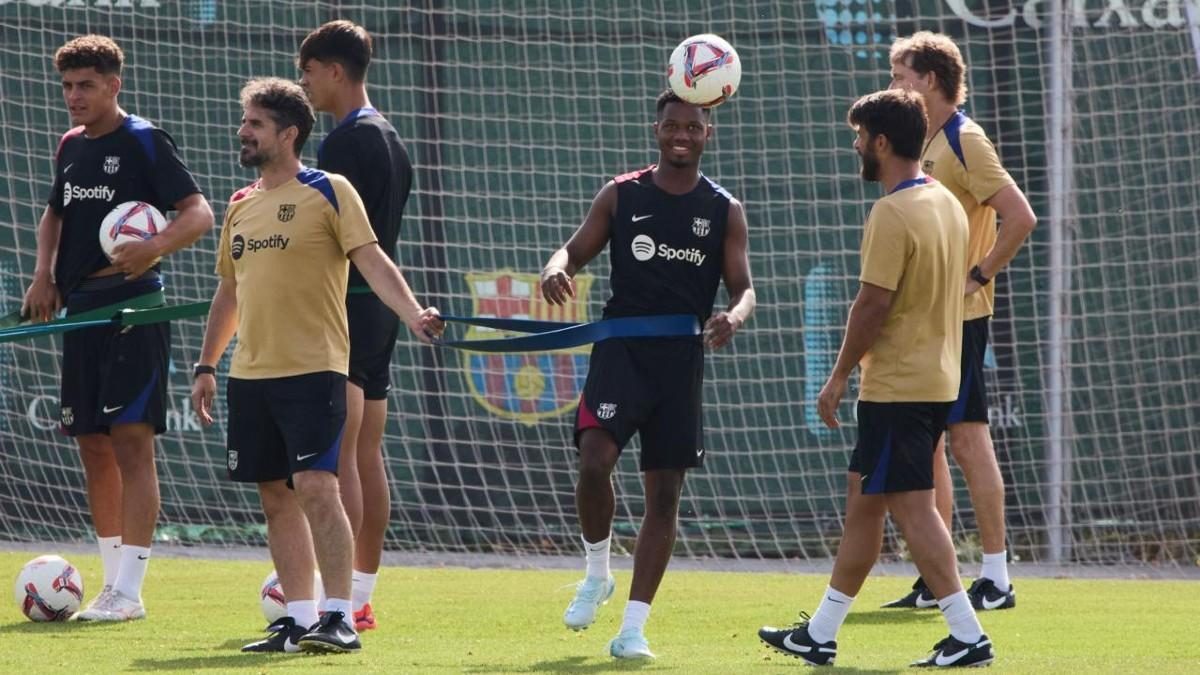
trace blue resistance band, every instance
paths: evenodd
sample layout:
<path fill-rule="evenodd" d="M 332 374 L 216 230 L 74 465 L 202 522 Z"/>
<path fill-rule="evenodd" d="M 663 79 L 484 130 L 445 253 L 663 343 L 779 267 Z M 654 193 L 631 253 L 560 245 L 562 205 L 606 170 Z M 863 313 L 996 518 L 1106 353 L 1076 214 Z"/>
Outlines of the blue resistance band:
<path fill-rule="evenodd" d="M 571 348 L 612 338 L 631 337 L 685 337 L 701 334 L 698 318 L 692 315 L 665 315 L 615 318 L 589 323 L 556 322 L 515 319 L 503 319 L 446 315 L 441 317 L 444 321 L 509 331 L 532 333 L 526 336 L 479 340 L 440 341 L 435 343 L 440 346 L 469 351 L 488 352 L 525 352 L 548 351 Z"/>

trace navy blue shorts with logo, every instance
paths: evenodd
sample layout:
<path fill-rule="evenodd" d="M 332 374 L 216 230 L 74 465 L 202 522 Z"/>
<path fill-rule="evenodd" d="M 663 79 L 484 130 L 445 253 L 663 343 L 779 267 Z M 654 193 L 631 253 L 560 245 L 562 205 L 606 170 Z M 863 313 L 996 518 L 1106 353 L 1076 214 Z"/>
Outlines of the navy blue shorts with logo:
<path fill-rule="evenodd" d="M 960 388 L 957 400 L 952 405 L 948 419 L 948 425 L 964 422 L 981 422 L 986 424 L 989 420 L 984 365 L 985 356 L 989 339 L 989 316 L 963 322 L 963 329 Z"/>
<path fill-rule="evenodd" d="M 349 382 L 362 388 L 365 400 L 385 400 L 390 389 L 390 370 L 392 355 L 399 335 L 400 321 L 396 314 L 373 293 L 362 293 L 347 296 L 347 310 L 350 344 Z"/>
<path fill-rule="evenodd" d="M 157 435 L 166 431 L 171 330 L 169 322 L 128 327 L 106 325 L 69 331 L 63 334 L 60 393 L 60 421 L 66 435 L 77 436 L 99 433 L 107 434 L 114 425 L 132 423 L 148 423 Z M 83 280 L 66 298 L 67 316 L 103 307 L 161 290 L 162 282 L 156 273 L 151 272 L 136 281 L 126 282 L 121 274 Z"/>
<path fill-rule="evenodd" d="M 699 339 L 626 338 L 605 340 L 593 345 L 587 379 L 577 412 L 575 440 L 577 448 L 583 431 L 590 428 L 603 428 L 611 434 L 619 449 L 623 449 L 635 432 L 639 433 L 642 447 L 640 465 L 642 471 L 665 469 L 684 469 L 700 466 L 703 461 L 702 395 L 704 368 L 704 348 Z"/>
<path fill-rule="evenodd" d="M 862 482 L 862 494 L 876 494 L 933 489 L 933 457 L 938 439 L 945 430 L 950 403 L 898 402 L 872 402 L 859 400 L 858 405 L 858 441 L 852 454 L 848 470 L 860 474 Z"/>
<path fill-rule="evenodd" d="M 227 386 L 228 429 L 227 434 L 227 465 L 231 480 L 242 482 L 264 482 L 287 479 L 290 483 L 293 473 L 306 470 L 325 470 L 336 474 L 341 440 L 346 418 L 346 375 L 329 371 L 287 377 L 256 379 L 228 378 Z"/>

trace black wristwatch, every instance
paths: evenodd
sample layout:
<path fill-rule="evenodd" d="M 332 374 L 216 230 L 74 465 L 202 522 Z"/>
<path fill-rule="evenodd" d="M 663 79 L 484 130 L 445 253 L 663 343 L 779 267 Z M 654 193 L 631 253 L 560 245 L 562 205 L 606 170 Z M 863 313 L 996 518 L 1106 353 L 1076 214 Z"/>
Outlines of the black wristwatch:
<path fill-rule="evenodd" d="M 980 284 L 980 286 L 985 286 L 992 280 L 985 276 L 978 265 L 976 265 L 970 270 L 969 274 L 970 278 Z"/>
<path fill-rule="evenodd" d="M 216 375 L 216 368 L 213 366 L 197 363 L 194 364 L 193 375 L 194 379 L 200 375 L 205 374 Z"/>

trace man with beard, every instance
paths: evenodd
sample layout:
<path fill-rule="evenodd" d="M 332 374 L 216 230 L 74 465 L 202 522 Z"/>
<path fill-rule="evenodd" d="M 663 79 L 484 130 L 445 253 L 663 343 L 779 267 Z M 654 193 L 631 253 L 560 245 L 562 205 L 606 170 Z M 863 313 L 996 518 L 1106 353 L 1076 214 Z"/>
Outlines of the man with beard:
<path fill-rule="evenodd" d="M 315 121 L 312 109 L 300 85 L 276 78 L 254 79 L 242 89 L 241 165 L 258 168 L 261 178 L 233 195 L 224 219 L 216 269 L 221 278 L 211 305 L 191 402 L 203 424 L 212 424 L 211 408 L 216 392 L 215 365 L 236 332 L 238 337 L 227 384 L 229 418 L 227 464 L 231 480 L 256 483 L 267 520 L 269 548 L 288 601 L 288 615 L 268 627 L 272 636 L 242 648 L 252 652 L 355 651 L 361 646 L 351 618 L 352 533 L 339 495 L 337 473 L 340 442 L 345 426 L 349 342 L 345 299 L 349 261 L 353 262 L 377 296 L 423 341 L 443 328 L 435 308 L 422 309 L 398 269 L 377 244 L 361 199 L 345 177 L 302 166 L 298 157 Z M 320 619 L 313 598 L 314 550 L 327 595 Z"/>
<path fill-rule="evenodd" d="M 702 440 L 702 393 L 704 349 L 724 347 L 752 313 L 756 304 L 747 255 L 747 225 L 743 205 L 699 170 L 700 158 L 713 129 L 709 110 L 687 103 L 668 90 L 657 98 L 654 130 L 660 151 L 659 164 L 614 178 L 599 191 L 583 224 L 565 245 L 551 256 L 541 275 L 542 295 L 555 306 L 575 297 L 573 275 L 611 243 L 611 296 L 604 309 L 604 318 L 691 314 L 705 327 L 702 337 L 611 339 L 595 344 L 573 434 L 581 463 L 576 498 L 587 564 L 586 575 L 564 615 L 566 627 L 580 631 L 594 622 L 597 609 L 614 593 L 615 580 L 609 572 L 609 553 L 615 500 L 611 476 L 622 449 L 636 432 L 641 438 L 646 508 L 636 544 L 633 579 L 621 630 L 608 649 L 614 658 L 653 658 L 642 630 L 674 545 L 679 501 L 687 469 L 700 466 L 704 456 Z M 731 299 L 726 309 L 712 315 L 715 297 L 722 278 Z"/>
<path fill-rule="evenodd" d="M 886 194 L 870 209 L 861 246 L 860 289 L 849 314 L 844 341 L 835 367 L 819 396 L 818 413 L 829 428 L 838 428 L 837 410 L 854 367 L 862 365 L 858 415 L 858 441 L 849 461 L 846 518 L 830 583 L 815 614 L 788 628 L 763 627 L 759 638 L 772 648 L 815 665 L 832 665 L 837 651 L 836 635 L 852 603 L 880 553 L 886 514 L 890 511 L 900 527 L 917 566 L 938 601 L 950 629 L 950 636 L 938 642 L 929 656 L 912 665 L 937 667 L 983 665 L 993 661 L 993 651 L 958 577 L 953 543 L 933 501 L 933 454 L 958 390 L 964 301 L 961 285 L 967 271 L 968 224 L 964 210 L 952 193 L 920 171 L 919 156 L 927 125 L 923 100 L 913 92 L 892 89 L 862 97 L 850 109 L 847 122 L 858 132 L 854 146 L 861 158 L 863 180 L 881 183 Z"/>

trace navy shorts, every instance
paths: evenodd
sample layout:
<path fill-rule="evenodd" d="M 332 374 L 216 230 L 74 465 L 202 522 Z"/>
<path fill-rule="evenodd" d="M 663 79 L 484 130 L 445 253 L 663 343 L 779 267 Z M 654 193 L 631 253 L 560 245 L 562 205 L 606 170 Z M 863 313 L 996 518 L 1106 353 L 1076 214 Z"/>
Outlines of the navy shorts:
<path fill-rule="evenodd" d="M 393 351 L 399 335 L 400 321 L 396 314 L 374 294 L 364 293 L 347 296 L 347 312 L 349 327 L 350 347 L 349 382 L 362 388 L 365 400 L 385 400 L 390 389 L 390 368 Z"/>
<path fill-rule="evenodd" d="M 862 482 L 862 494 L 876 494 L 933 489 L 933 455 L 939 438 L 945 429 L 950 403 L 896 402 L 872 402 L 859 400 L 858 405 L 858 441 L 852 454 L 848 470 L 860 474 Z"/>
<path fill-rule="evenodd" d="M 960 388 L 957 400 L 953 403 L 948 419 L 948 425 L 963 422 L 988 422 L 988 409 L 984 363 L 989 337 L 989 317 L 984 317 L 964 322 L 963 327 Z"/>
<path fill-rule="evenodd" d="M 641 470 L 698 468 L 703 462 L 702 394 L 704 369 L 704 348 L 699 340 L 647 338 L 606 339 L 593 346 L 587 379 L 577 412 L 574 437 L 577 448 L 582 431 L 591 428 L 603 428 L 611 434 L 619 449 L 623 449 L 635 432 L 639 434 L 642 448 L 640 460 Z"/>
<path fill-rule="evenodd" d="M 65 434 L 75 436 L 102 433 L 107 434 L 114 425 L 132 423 L 148 423 L 157 435 L 166 431 L 171 331 L 170 322 L 126 327 L 110 325 L 79 329 L 64 333 L 61 366 L 60 421 Z M 160 290 L 163 284 L 155 273 L 128 283 L 119 275 L 84 280 L 66 299 L 67 316 L 107 306 Z"/>
<path fill-rule="evenodd" d="M 230 479 L 239 482 L 264 482 L 288 479 L 296 472 L 307 470 L 322 470 L 336 473 L 346 415 L 346 377 L 339 373 L 325 371 L 288 377 L 257 379 L 229 378 L 227 382 L 228 427 L 227 432 L 227 464 Z"/>

